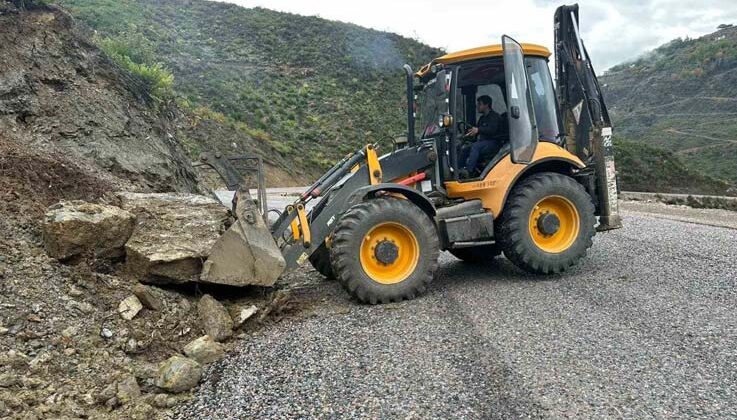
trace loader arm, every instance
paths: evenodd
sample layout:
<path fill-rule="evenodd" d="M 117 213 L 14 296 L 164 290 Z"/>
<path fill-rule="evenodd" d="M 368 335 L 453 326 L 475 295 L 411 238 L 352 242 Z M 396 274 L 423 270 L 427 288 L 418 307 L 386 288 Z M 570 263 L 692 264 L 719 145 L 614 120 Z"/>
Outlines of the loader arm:
<path fill-rule="evenodd" d="M 616 175 L 613 152 L 612 135 L 612 126 L 602 93 L 588 54 L 580 35 L 578 5 L 560 7 L 556 10 L 554 19 L 556 76 L 556 92 L 567 135 L 566 148 L 580 158 L 588 167 L 593 168 L 595 183 L 592 193 L 599 218 L 599 230 L 608 230 L 623 227 L 618 211 Z"/>
<path fill-rule="evenodd" d="M 428 199 L 417 190 L 392 182 L 406 177 L 413 173 L 425 171 L 431 179 L 436 157 L 434 143 L 425 143 L 417 146 L 399 149 L 374 161 L 375 149 L 370 145 L 348 157 L 332 168 L 292 204 L 288 206 L 272 227 L 272 235 L 284 256 L 287 271 L 301 264 L 324 243 L 331 233 L 335 223 L 344 212 L 366 196 L 384 193 L 390 193 L 402 195 L 415 203 L 420 202 L 419 208 L 433 208 Z M 311 200 L 318 200 L 306 215 L 307 226 L 302 223 L 296 223 L 301 234 L 294 235 L 294 220 L 299 217 L 298 206 L 306 208 Z M 305 242 L 304 231 L 309 231 L 310 241 Z M 381 179 L 391 182 L 382 183 Z M 363 196 L 356 193 L 363 191 Z M 381 176 L 377 177 L 377 170 Z"/>
<path fill-rule="evenodd" d="M 324 174 L 292 203 L 283 210 L 276 221 L 269 227 L 266 208 L 258 208 L 257 202 L 252 199 L 244 179 L 232 165 L 232 159 L 214 155 L 202 155 L 200 162 L 215 169 L 225 182 L 229 190 L 234 190 L 233 211 L 236 221 L 222 236 L 213 247 L 203 269 L 201 280 L 207 282 L 231 284 L 251 284 L 272 285 L 285 270 L 294 269 L 300 265 L 326 241 L 339 217 L 353 205 L 369 196 L 385 193 L 398 194 L 407 198 L 426 212 L 434 213 L 434 206 L 422 193 L 404 184 L 390 182 L 406 178 L 413 174 L 418 179 L 427 179 L 436 184 L 433 168 L 437 156 L 433 142 L 399 149 L 379 158 L 373 145 L 369 145 L 345 157 Z M 261 168 L 259 160 L 259 201 L 265 205 Z"/>

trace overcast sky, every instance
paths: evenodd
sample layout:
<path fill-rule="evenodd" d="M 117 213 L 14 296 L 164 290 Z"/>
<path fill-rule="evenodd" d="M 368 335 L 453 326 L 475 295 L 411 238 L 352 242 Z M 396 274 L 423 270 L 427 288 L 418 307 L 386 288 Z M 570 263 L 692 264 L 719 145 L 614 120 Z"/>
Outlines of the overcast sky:
<path fill-rule="evenodd" d="M 305 15 L 315 15 L 328 19 L 354 23 L 366 27 L 393 32 L 418 39 L 430 45 L 452 51 L 499 42 L 502 34 L 507 34 L 521 42 L 539 43 L 552 49 L 553 35 L 552 22 L 554 10 L 562 2 L 550 0 L 492 0 L 478 1 L 456 0 L 377 0 L 356 2 L 347 0 L 230 0 L 230 2 L 249 7 L 257 6 Z M 666 42 L 679 37 L 695 37 L 713 32 L 720 23 L 737 23 L 737 0 L 706 0 L 696 1 L 674 0 L 579 0 L 582 36 L 595 66 L 600 71 L 626 60 L 631 59 Z"/>

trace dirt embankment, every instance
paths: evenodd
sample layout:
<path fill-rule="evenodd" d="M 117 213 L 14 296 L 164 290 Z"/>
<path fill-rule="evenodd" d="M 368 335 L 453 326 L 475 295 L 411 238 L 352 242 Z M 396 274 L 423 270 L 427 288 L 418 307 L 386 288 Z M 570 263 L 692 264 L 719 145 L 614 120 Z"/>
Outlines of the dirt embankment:
<path fill-rule="evenodd" d="M 24 148 L 53 151 L 77 162 L 81 162 L 98 172 L 105 172 L 143 189 L 193 191 L 197 189 L 197 180 L 184 149 L 174 137 L 175 127 L 166 114 L 149 103 L 138 81 L 116 66 L 77 29 L 74 20 L 60 9 L 16 10 L 10 3 L 0 2 L 0 53 L 4 59 L 0 63 L 0 130 L 8 140 L 13 140 Z"/>
<path fill-rule="evenodd" d="M 138 279 L 123 274 L 120 260 L 103 261 L 81 258 L 72 263 L 62 263 L 45 255 L 39 224 L 48 205 L 63 200 L 112 201 L 114 191 L 198 191 L 202 185 L 177 134 L 194 129 L 202 140 L 207 136 L 181 117 L 180 110 L 149 104 L 134 80 L 114 65 L 76 29 L 73 20 L 60 9 L 42 7 L 22 12 L 12 3 L 0 0 L 0 205 L 0 418 L 158 418 L 179 401 L 189 398 L 187 393 L 167 393 L 156 385 L 158 364 L 172 355 L 181 354 L 185 345 L 206 334 L 197 303 L 204 292 L 212 294 L 230 310 L 253 304 L 267 314 L 274 289 L 260 290 L 187 286 L 151 289 L 161 303 L 158 309 L 144 308 L 131 319 L 125 319 L 118 311 L 120 303 L 130 298 Z M 234 334 L 247 334 L 267 319 L 245 322 Z M 289 172 L 280 170 L 286 180 Z"/>

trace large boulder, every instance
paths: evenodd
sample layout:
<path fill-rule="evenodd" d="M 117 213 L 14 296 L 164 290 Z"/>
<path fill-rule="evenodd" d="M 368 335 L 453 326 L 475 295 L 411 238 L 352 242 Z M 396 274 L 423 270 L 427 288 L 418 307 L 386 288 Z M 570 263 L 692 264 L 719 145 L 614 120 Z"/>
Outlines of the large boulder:
<path fill-rule="evenodd" d="M 210 295 L 203 295 L 198 304 L 198 313 L 203 327 L 208 335 L 215 341 L 222 341 L 232 336 L 233 332 L 233 321 L 225 307 Z"/>
<path fill-rule="evenodd" d="M 126 264 L 130 272 L 136 275 L 143 281 L 153 283 L 178 283 L 199 280 L 203 261 L 205 261 L 212 247 L 226 229 L 230 221 L 229 211 L 216 200 L 204 196 L 184 193 L 118 193 L 122 208 L 136 215 L 138 220 L 135 230 L 126 244 L 127 260 Z"/>
<path fill-rule="evenodd" d="M 98 257 L 117 257 L 122 255 L 124 246 L 134 230 L 136 220 L 134 214 L 114 206 L 90 203 L 79 201 L 59 203 L 50 207 L 46 213 L 42 228 L 44 246 L 49 256 L 60 260 L 64 260 L 85 253 L 89 252 Z"/>
<path fill-rule="evenodd" d="M 161 364 L 156 382 L 156 386 L 167 391 L 176 393 L 185 391 L 197 385 L 202 375 L 202 369 L 200 364 L 193 360 L 179 355 L 174 355 Z"/>

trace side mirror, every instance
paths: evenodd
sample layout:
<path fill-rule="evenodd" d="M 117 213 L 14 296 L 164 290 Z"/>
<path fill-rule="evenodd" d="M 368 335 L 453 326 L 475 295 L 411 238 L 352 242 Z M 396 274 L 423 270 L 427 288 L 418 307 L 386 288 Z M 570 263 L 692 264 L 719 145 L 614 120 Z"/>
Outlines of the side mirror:
<path fill-rule="evenodd" d="M 517 119 L 521 118 L 520 117 L 520 110 L 519 106 L 512 106 L 511 109 L 511 114 L 512 118 Z"/>

